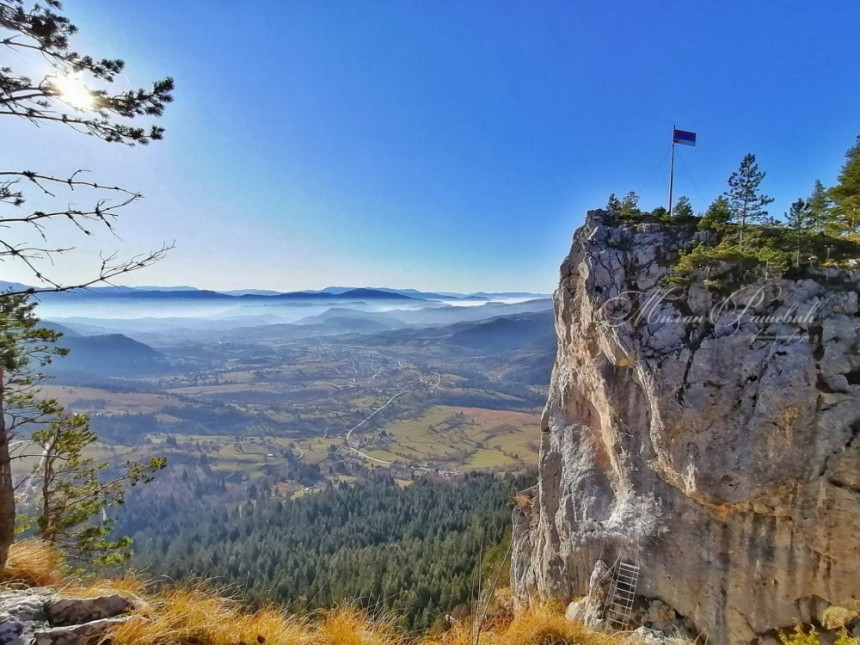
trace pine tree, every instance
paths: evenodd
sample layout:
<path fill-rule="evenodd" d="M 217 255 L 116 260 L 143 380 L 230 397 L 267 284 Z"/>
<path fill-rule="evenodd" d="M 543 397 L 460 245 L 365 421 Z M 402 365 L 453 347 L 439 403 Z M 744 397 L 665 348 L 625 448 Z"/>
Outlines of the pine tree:
<path fill-rule="evenodd" d="M 83 453 L 98 439 L 89 424 L 89 419 L 83 415 L 60 413 L 45 427 L 33 433 L 32 439 L 41 449 L 40 461 L 34 469 L 32 482 L 39 490 L 36 517 L 37 534 L 46 541 L 63 549 L 67 557 L 80 563 L 115 564 L 129 558 L 130 537 L 110 538 L 115 520 L 106 516 L 105 508 L 123 504 L 126 487 L 152 481 L 154 473 L 166 465 L 166 458 L 153 458 L 145 463 L 128 461 L 120 473 L 106 477 L 110 462 L 97 462 Z"/>
<path fill-rule="evenodd" d="M 693 217 L 694 213 L 690 199 L 686 196 L 680 196 L 678 199 L 672 210 L 672 217 L 687 218 Z"/>
<path fill-rule="evenodd" d="M 0 572 L 5 563 L 9 548 L 14 538 L 15 522 L 14 490 L 11 469 L 11 444 L 19 429 L 27 424 L 44 422 L 53 418 L 61 407 L 54 399 L 42 399 L 37 396 L 36 388 L 47 376 L 38 370 L 48 365 L 54 357 L 64 355 L 67 351 L 54 345 L 60 333 L 39 327 L 39 321 L 34 312 L 35 305 L 25 293 L 0 296 Z"/>
<path fill-rule="evenodd" d="M 620 202 L 620 206 L 619 213 L 621 217 L 630 218 L 639 216 L 641 212 L 638 207 L 639 195 L 633 191 L 629 191 Z"/>
<path fill-rule="evenodd" d="M 762 194 L 759 190 L 760 184 L 767 174 L 759 170 L 754 154 L 747 154 L 742 160 L 738 170 L 731 175 L 728 181 L 729 190 L 724 193 L 727 199 L 733 219 L 739 223 L 739 246 L 743 251 L 744 241 L 744 233 L 747 223 L 753 223 L 765 220 L 768 215 L 766 206 L 774 201 L 772 197 Z"/>
<path fill-rule="evenodd" d="M 842 233 L 851 235 L 857 233 L 860 228 L 860 136 L 858 135 L 856 144 L 846 152 L 846 161 L 842 168 L 836 185 L 830 189 L 829 194 L 834 203 L 835 227 Z"/>
<path fill-rule="evenodd" d="M 814 223 L 808 202 L 802 199 L 799 199 L 791 204 L 790 210 L 786 215 L 786 226 L 791 229 L 795 242 L 795 266 L 799 266 L 802 249 L 802 243 L 807 234 L 813 229 Z"/>
<path fill-rule="evenodd" d="M 0 116 L 24 119 L 37 126 L 51 124 L 94 136 L 108 143 L 143 144 L 163 138 L 164 129 L 154 124 L 147 129 L 127 122 L 135 119 L 161 116 L 167 104 L 172 101 L 173 79 L 167 78 L 154 82 L 151 88 L 109 93 L 110 86 L 124 71 L 124 61 L 116 59 L 99 59 L 73 50 L 71 40 L 78 30 L 67 17 L 60 14 L 61 4 L 55 0 L 27 7 L 23 0 L 0 0 L 0 46 L 11 55 L 0 69 Z M 69 284 L 51 273 L 51 264 L 43 262 L 71 249 L 49 245 L 51 226 L 72 222 L 80 233 L 89 236 L 93 227 L 102 226 L 112 231 L 121 209 L 141 199 L 141 194 L 109 183 L 86 180 L 79 169 L 62 176 L 44 172 L 0 168 L 0 228 L 7 230 L 0 240 L 0 261 L 8 261 L 28 269 L 39 283 L 33 291 L 65 290 L 97 283 L 149 265 L 163 257 L 168 247 L 125 260 L 117 259 L 108 252 L 94 276 L 77 284 Z M 27 209 L 28 191 L 43 197 L 56 197 L 57 206 L 32 210 Z M 94 195 L 92 203 L 70 206 L 59 190 Z M 39 78 L 30 77 L 30 56 L 35 54 L 45 61 L 50 71 Z"/>
<path fill-rule="evenodd" d="M 832 203 L 827 191 L 820 180 L 815 179 L 813 191 L 806 201 L 807 204 L 811 231 L 815 233 L 830 232 L 833 226 L 833 214 Z"/>
<path fill-rule="evenodd" d="M 711 231 L 722 232 L 728 228 L 732 215 L 728 200 L 722 196 L 716 199 L 708 208 L 698 225 L 699 229 Z"/>
<path fill-rule="evenodd" d="M 609 197 L 606 207 L 606 210 L 612 213 L 616 214 L 620 212 L 621 206 L 621 202 L 613 192 Z"/>

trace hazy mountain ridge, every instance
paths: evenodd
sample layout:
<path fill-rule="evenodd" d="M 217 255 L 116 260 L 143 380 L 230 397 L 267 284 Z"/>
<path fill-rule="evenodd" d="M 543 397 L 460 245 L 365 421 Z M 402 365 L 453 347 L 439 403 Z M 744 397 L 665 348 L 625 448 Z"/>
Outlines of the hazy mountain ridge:
<path fill-rule="evenodd" d="M 232 298 L 251 299 L 353 299 L 357 298 L 380 299 L 451 300 L 491 300 L 495 298 L 519 298 L 546 297 L 547 294 L 528 292 L 479 292 L 470 294 L 454 292 L 428 292 L 408 288 L 398 289 L 383 287 L 329 287 L 319 290 L 282 291 L 259 289 L 244 289 L 223 291 L 185 286 L 148 286 L 140 287 L 118 286 L 99 286 L 58 293 L 48 291 L 37 295 L 41 299 L 63 298 L 68 299 L 103 297 L 123 298 L 204 299 L 228 299 Z M 0 291 L 11 290 L 19 291 L 31 289 L 38 290 L 40 287 L 14 282 L 0 281 Z"/>

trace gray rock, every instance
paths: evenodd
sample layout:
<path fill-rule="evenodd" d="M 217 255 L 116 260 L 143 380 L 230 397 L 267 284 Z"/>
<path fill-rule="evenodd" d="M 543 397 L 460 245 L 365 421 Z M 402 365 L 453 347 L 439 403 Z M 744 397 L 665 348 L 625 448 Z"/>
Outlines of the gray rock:
<path fill-rule="evenodd" d="M 107 618 L 76 625 L 49 628 L 36 631 L 34 635 L 34 645 L 95 645 L 110 627 L 128 619 L 126 618 Z"/>
<path fill-rule="evenodd" d="M 603 611 L 609 586 L 611 580 L 609 567 L 602 560 L 598 560 L 595 564 L 589 579 L 589 590 L 587 595 L 570 603 L 566 609 L 565 616 L 567 620 L 578 621 L 593 629 L 601 629 L 603 625 Z"/>
<path fill-rule="evenodd" d="M 640 627 L 633 631 L 633 641 L 641 644 L 642 645 L 665 645 L 673 640 L 666 634 L 657 630 L 644 627 Z"/>
<path fill-rule="evenodd" d="M 24 623 L 10 617 L 4 617 L 0 616 L 0 644 L 9 645 L 23 645 L 25 642 L 22 637 L 25 627 Z"/>
<path fill-rule="evenodd" d="M 43 609 L 45 602 L 50 596 L 51 592 L 43 589 L 35 588 L 20 590 L 9 590 L 0 592 L 0 645 L 29 645 L 32 641 L 33 629 L 45 623 L 46 619 Z"/>
<path fill-rule="evenodd" d="M 116 594 L 87 599 L 65 598 L 57 596 L 55 590 L 46 588 L 10 590 L 0 592 L 0 645 L 86 645 L 97 642 L 110 626 L 127 618 L 118 616 L 134 607 L 130 601 Z"/>
<path fill-rule="evenodd" d="M 611 562 L 639 546 L 641 572 L 637 594 L 660 601 L 717 645 L 747 642 L 829 605 L 850 606 L 860 586 L 860 318 L 857 314 L 860 273 L 830 272 L 828 279 L 774 280 L 734 295 L 734 307 L 720 307 L 722 298 L 696 283 L 687 298 L 669 299 L 655 278 L 666 274 L 662 250 L 686 246 L 694 234 L 675 227 L 621 223 L 601 211 L 591 211 L 575 237 L 555 297 L 558 352 L 545 411 L 535 503 L 515 511 L 511 578 L 518 607 L 553 598 L 566 602 L 587 594 L 596 561 Z"/>
<path fill-rule="evenodd" d="M 610 582 L 611 582 L 610 571 L 609 567 L 602 560 L 598 560 L 593 569 L 589 581 L 588 595 L 596 599 L 601 603 L 605 600 Z"/>
<path fill-rule="evenodd" d="M 103 596 L 82 599 L 72 598 L 57 598 L 47 601 L 44 607 L 49 623 L 54 626 L 76 625 L 100 619 L 114 617 L 133 609 L 134 605 L 131 601 L 117 594 L 111 594 Z"/>

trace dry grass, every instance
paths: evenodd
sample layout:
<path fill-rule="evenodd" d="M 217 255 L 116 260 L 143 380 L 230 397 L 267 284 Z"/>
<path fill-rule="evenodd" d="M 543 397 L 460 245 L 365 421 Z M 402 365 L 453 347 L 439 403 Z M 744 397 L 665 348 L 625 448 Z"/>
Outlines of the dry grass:
<path fill-rule="evenodd" d="M 314 632 L 310 641 L 315 645 L 405 645 L 406 640 L 395 627 L 392 620 L 383 618 L 371 620 L 366 613 L 358 609 L 350 607 L 340 607 L 320 613 L 321 621 L 314 626 Z"/>
<path fill-rule="evenodd" d="M 35 539 L 29 539 L 14 543 L 11 547 L 6 565 L 0 578 L 0 582 L 10 585 L 17 585 L 31 587 L 57 585 L 63 582 L 65 567 L 61 551 L 41 540 Z"/>
<path fill-rule="evenodd" d="M 524 510 L 529 508 L 533 505 L 534 497 L 528 495 L 522 494 L 518 494 L 514 496 L 513 500 L 515 504 L 519 509 Z"/>
<path fill-rule="evenodd" d="M 118 594 L 132 598 L 143 599 L 146 595 L 147 583 L 134 575 L 129 574 L 110 579 L 86 580 L 79 580 L 69 581 L 58 589 L 63 596 L 75 598 L 88 598 L 111 594 Z"/>
<path fill-rule="evenodd" d="M 202 585 L 187 589 L 174 589 L 149 597 L 147 603 L 127 622 L 114 627 L 110 635 L 114 645 L 252 645 L 256 643 L 270 645 L 474 645 L 475 639 L 470 632 L 468 619 L 456 624 L 447 632 L 415 639 L 408 637 L 395 627 L 393 619 L 371 618 L 362 610 L 348 606 L 318 612 L 307 618 L 289 616 L 270 608 L 251 613 L 244 612 L 235 602 L 207 591 Z M 622 637 L 588 631 L 582 624 L 567 621 L 560 613 L 550 609 L 539 609 L 513 619 L 490 619 L 485 625 L 479 642 L 483 645 L 616 645 L 628 642 Z"/>
<path fill-rule="evenodd" d="M 66 577 L 63 573 L 62 554 L 39 540 L 24 540 L 13 545 L 2 583 L 26 586 L 56 586 L 63 595 L 71 597 L 91 597 L 111 593 L 118 593 L 138 600 L 138 605 L 128 621 L 115 625 L 108 636 L 114 645 L 469 645 L 475 642 L 468 618 L 455 623 L 449 631 L 417 638 L 408 637 L 396 627 L 394 618 L 372 617 L 362 610 L 349 606 L 320 611 L 308 617 L 289 616 L 271 607 L 252 612 L 245 611 L 237 602 L 211 591 L 204 584 L 149 593 L 145 582 L 133 576 L 87 582 Z M 559 607 L 543 607 L 513 618 L 490 618 L 483 624 L 480 645 L 636 645 L 629 637 L 592 632 L 579 623 L 567 621 Z"/>
<path fill-rule="evenodd" d="M 243 612 L 235 602 L 207 591 L 203 585 L 192 588 L 169 590 L 150 598 L 131 620 L 115 627 L 111 632 L 112 641 L 117 645 L 225 645 L 264 643 L 268 645 L 406 645 L 403 636 L 395 629 L 390 621 L 369 619 L 364 612 L 347 606 L 318 613 L 315 620 L 287 615 L 273 608 L 265 608 L 253 613 Z"/>
<path fill-rule="evenodd" d="M 590 631 L 580 623 L 566 620 L 562 614 L 552 609 L 543 608 L 533 610 L 510 620 L 490 620 L 482 629 L 480 640 L 481 645 L 563 645 L 567 644 L 588 645 L 618 645 L 627 641 L 624 637 Z M 472 645 L 476 642 L 467 619 L 442 635 L 420 641 L 420 645 Z"/>
<path fill-rule="evenodd" d="M 860 618 L 860 612 L 854 610 L 836 606 L 832 606 L 824 610 L 821 617 L 821 622 L 826 629 L 833 630 L 841 629 L 847 626 L 853 621 Z"/>
<path fill-rule="evenodd" d="M 248 644 L 265 642 L 270 645 L 304 644 L 309 643 L 306 637 L 308 631 L 306 622 L 286 616 L 268 608 L 252 614 L 243 612 L 229 599 L 213 594 L 199 586 L 189 589 L 173 589 L 149 598 L 149 602 L 136 612 L 132 619 L 115 627 L 111 632 L 112 640 L 118 645 L 176 645 L 185 644 L 206 645 L 235 645 L 240 642 Z"/>

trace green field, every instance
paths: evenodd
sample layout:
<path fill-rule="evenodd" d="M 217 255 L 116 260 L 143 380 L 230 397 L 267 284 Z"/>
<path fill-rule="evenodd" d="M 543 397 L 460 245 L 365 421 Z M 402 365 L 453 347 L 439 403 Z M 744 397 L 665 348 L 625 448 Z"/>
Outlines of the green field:
<path fill-rule="evenodd" d="M 539 434 L 539 412 L 502 411 L 450 406 L 433 406 L 413 419 L 393 421 L 371 436 L 363 436 L 358 439 L 358 445 L 362 451 L 376 458 L 419 466 L 442 467 L 449 469 L 483 469 L 536 463 Z"/>

